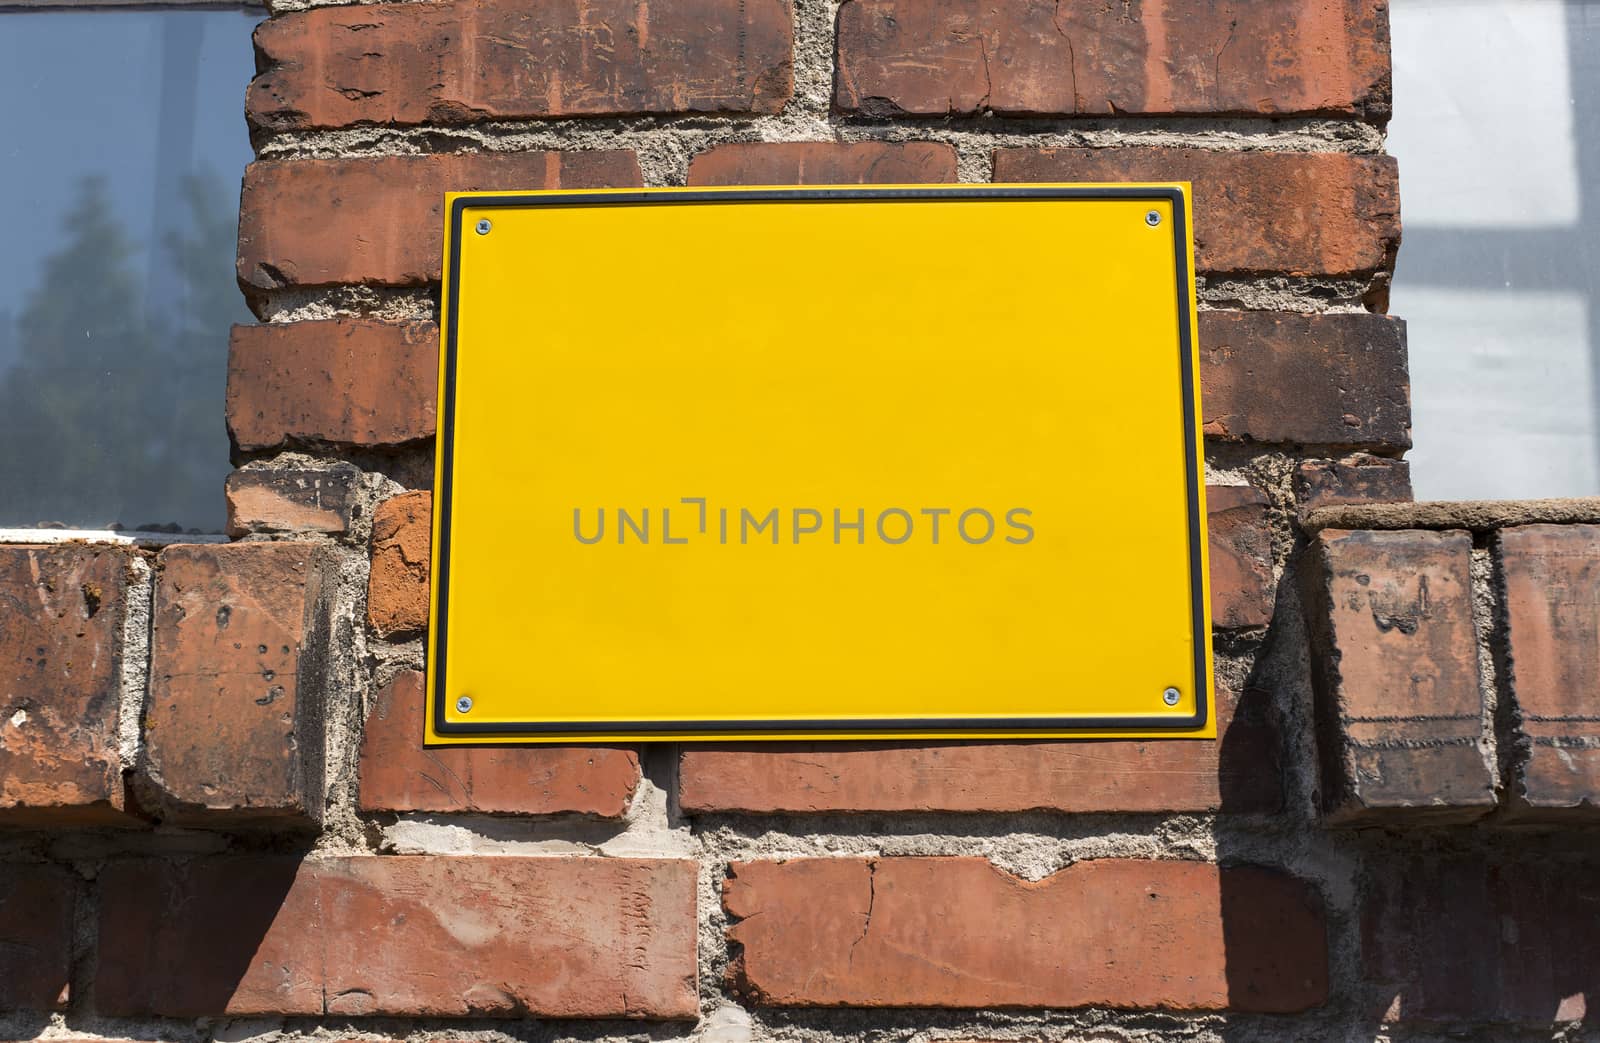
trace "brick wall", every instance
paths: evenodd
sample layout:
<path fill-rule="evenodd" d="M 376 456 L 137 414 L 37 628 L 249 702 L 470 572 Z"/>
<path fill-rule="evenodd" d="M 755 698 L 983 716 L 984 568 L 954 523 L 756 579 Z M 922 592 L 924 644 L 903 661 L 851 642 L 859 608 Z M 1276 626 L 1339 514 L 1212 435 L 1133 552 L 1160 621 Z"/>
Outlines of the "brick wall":
<path fill-rule="evenodd" d="M 1208 0 L 1190 5 L 872 0 L 595 0 L 322 5 L 280 0 L 257 34 L 258 73 L 242 103 L 259 155 L 242 182 L 238 280 L 260 323 L 234 331 L 225 413 L 238 467 L 226 485 L 231 543 L 137 549 L 76 543 L 0 546 L 0 1039 L 700 1039 L 909 1040 L 1550 1038 L 1600 1018 L 1600 504 L 1411 505 L 1404 323 L 1383 313 L 1400 235 L 1397 167 L 1382 151 L 1390 103 L 1386 5 L 1379 0 Z M 794 744 L 421 750 L 420 746 L 442 194 L 445 190 L 703 184 L 1191 179 L 1194 183 L 1220 741 Z M 845 272 L 769 293 L 848 292 Z"/>

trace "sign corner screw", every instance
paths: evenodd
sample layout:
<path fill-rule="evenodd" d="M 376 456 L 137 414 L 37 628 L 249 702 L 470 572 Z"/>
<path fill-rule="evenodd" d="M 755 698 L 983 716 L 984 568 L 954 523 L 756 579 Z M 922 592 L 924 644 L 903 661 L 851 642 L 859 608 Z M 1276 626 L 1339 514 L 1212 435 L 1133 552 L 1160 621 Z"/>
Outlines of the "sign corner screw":
<path fill-rule="evenodd" d="M 1167 687 L 1163 694 L 1163 699 L 1167 706 L 1176 706 L 1182 697 L 1180 691 L 1174 687 Z M 471 700 L 466 700 L 469 704 Z"/>
<path fill-rule="evenodd" d="M 492 227 L 490 220 L 486 218 L 477 221 L 475 227 L 477 234 L 482 235 L 488 234 Z"/>
<path fill-rule="evenodd" d="M 461 696 L 456 701 L 455 705 L 458 712 L 464 714 L 471 711 L 473 704 L 473 700 L 467 696 Z"/>
<path fill-rule="evenodd" d="M 1159 225 L 1162 219 L 1160 213 L 1155 210 L 1151 210 L 1146 213 L 1145 218 L 1147 225 L 1154 227 Z M 480 223 L 480 232 L 484 230 L 481 225 L 485 223 Z"/>

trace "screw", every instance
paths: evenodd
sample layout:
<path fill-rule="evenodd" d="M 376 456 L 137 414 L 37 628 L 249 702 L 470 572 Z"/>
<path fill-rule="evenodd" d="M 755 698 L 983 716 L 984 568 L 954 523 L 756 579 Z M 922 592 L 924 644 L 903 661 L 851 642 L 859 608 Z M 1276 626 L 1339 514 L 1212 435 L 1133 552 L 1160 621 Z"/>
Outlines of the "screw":
<path fill-rule="evenodd" d="M 1145 218 L 1147 225 L 1153 227 L 1158 226 L 1161 222 L 1161 216 L 1158 211 L 1152 210 L 1146 213 Z M 485 230 L 480 225 L 480 232 Z"/>
<path fill-rule="evenodd" d="M 1169 706 L 1173 706 L 1177 705 L 1181 698 L 1181 694 L 1177 688 L 1170 687 L 1164 690 L 1163 696 L 1164 702 Z"/>
<path fill-rule="evenodd" d="M 477 234 L 482 235 L 488 234 L 492 226 L 490 221 L 487 218 L 478 220 L 475 227 Z"/>
<path fill-rule="evenodd" d="M 471 711 L 473 704 L 473 700 L 467 696 L 462 696 L 457 699 L 456 704 L 456 708 L 459 712 L 464 714 Z"/>

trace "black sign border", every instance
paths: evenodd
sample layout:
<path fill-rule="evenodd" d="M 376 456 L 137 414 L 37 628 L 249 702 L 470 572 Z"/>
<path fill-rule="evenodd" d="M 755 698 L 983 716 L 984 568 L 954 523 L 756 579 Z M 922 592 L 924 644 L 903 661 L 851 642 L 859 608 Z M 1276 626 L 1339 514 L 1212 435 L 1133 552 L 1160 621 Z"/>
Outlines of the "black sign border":
<path fill-rule="evenodd" d="M 454 198 L 449 215 L 448 296 L 444 343 L 445 361 L 437 436 L 441 441 L 434 494 L 440 542 L 436 572 L 437 613 L 432 625 L 433 728 L 441 736 L 489 735 L 478 746 L 523 736 L 659 734 L 661 741 L 720 741 L 762 733 L 871 732 L 873 741 L 891 741 L 909 733 L 1178 731 L 1201 729 L 1208 719 L 1209 665 L 1205 602 L 1207 586 L 1203 558 L 1203 489 L 1198 465 L 1196 403 L 1187 220 L 1184 190 L 1174 187 L 1084 187 L 963 185 L 916 187 L 775 188 L 664 192 L 649 189 L 553 195 L 509 193 Z M 891 718 L 710 720 L 706 721 L 494 722 L 449 721 L 446 714 L 447 631 L 461 249 L 466 209 L 750 202 L 775 200 L 821 202 L 908 199 L 939 201 L 1016 199 L 1135 200 L 1171 203 L 1183 396 L 1183 438 L 1187 487 L 1195 711 L 1189 716 Z M 684 739 L 679 733 L 719 733 L 717 739 Z"/>

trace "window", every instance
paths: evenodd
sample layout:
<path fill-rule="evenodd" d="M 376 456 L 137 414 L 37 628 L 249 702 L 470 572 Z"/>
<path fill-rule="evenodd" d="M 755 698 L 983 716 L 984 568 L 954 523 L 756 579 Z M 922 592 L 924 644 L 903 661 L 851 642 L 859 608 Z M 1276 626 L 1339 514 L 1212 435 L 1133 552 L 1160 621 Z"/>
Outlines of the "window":
<path fill-rule="evenodd" d="M 1414 417 L 1413 481 L 1419 499 L 1512 498 L 1600 494 L 1600 108 L 1600 0 L 1394 0 L 1392 10 L 1395 110 L 1388 147 L 1400 162 L 1404 234 L 1390 306 L 1408 320 Z"/>
<path fill-rule="evenodd" d="M 243 113 L 243 93 L 254 66 L 250 34 L 260 12 L 209 9 L 72 10 L 44 7 L 0 12 L 0 93 L 6 100 L 0 149 L 0 517 L 0 527 L 51 525 L 90 528 L 221 530 L 224 519 L 223 481 L 230 468 L 223 404 L 229 326 L 250 318 L 233 278 L 240 175 L 251 154 Z"/>

